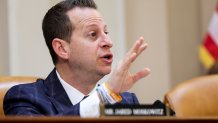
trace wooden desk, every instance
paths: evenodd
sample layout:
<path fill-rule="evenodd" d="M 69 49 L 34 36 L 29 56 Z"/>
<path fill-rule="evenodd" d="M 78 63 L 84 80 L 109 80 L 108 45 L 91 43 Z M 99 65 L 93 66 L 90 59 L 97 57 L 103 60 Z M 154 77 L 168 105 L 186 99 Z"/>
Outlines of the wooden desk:
<path fill-rule="evenodd" d="M 212 117 L 186 118 L 167 117 L 110 117 L 92 118 L 88 118 L 70 117 L 3 117 L 1 118 L 0 119 L 0 123 L 51 123 L 63 123 L 67 122 L 80 123 L 89 123 L 87 122 L 104 123 L 115 122 L 124 123 L 218 123 L 218 117 Z"/>

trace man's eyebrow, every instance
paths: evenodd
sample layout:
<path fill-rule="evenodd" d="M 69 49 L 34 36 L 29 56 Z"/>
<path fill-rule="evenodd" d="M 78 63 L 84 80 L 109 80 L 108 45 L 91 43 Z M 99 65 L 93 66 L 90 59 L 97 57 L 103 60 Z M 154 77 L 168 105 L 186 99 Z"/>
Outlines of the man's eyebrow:
<path fill-rule="evenodd" d="M 90 22 L 90 24 L 87 24 L 85 27 L 84 24 L 82 28 L 85 30 L 87 30 L 91 28 L 99 28 L 99 26 L 97 23 Z M 107 27 L 109 27 L 105 24 L 103 24 L 100 28 L 104 28 L 102 29 L 107 30 Z"/>
<path fill-rule="evenodd" d="M 89 24 L 86 26 L 90 27 L 95 26 L 100 26 L 96 23 L 91 23 L 93 24 Z M 104 23 L 102 27 L 104 28 L 107 28 L 107 25 L 105 24 Z"/>

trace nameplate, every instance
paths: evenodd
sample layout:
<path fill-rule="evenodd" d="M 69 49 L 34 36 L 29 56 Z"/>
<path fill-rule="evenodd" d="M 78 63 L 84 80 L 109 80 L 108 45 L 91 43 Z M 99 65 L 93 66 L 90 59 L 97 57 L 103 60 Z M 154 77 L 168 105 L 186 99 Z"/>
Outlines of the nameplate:
<path fill-rule="evenodd" d="M 127 105 L 117 104 L 115 105 L 102 105 L 101 111 L 101 115 L 106 116 L 167 116 L 169 114 L 166 106 L 162 106 L 146 105 Z"/>

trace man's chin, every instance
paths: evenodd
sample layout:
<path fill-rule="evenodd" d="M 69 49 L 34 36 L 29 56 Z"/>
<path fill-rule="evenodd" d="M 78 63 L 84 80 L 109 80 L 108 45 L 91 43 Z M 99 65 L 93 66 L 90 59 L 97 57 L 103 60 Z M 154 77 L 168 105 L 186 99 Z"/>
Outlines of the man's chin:
<path fill-rule="evenodd" d="M 111 69 L 104 69 L 106 70 L 102 70 L 101 69 L 100 74 L 103 76 L 107 75 L 111 73 Z"/>
<path fill-rule="evenodd" d="M 104 72 L 102 73 L 104 76 L 110 74 L 111 71 L 106 71 L 108 72 Z"/>

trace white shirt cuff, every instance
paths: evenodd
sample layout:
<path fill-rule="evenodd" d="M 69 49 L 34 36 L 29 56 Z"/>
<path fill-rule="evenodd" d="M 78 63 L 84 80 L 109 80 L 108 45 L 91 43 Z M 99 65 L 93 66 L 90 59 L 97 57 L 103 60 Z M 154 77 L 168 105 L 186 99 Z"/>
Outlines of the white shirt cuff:
<path fill-rule="evenodd" d="M 100 115 L 100 100 L 98 96 L 97 91 L 96 91 L 90 95 L 85 99 L 80 102 L 80 117 L 85 117 L 83 118 L 88 117 L 99 117 Z"/>

